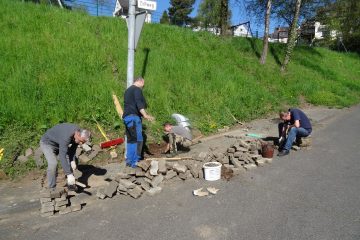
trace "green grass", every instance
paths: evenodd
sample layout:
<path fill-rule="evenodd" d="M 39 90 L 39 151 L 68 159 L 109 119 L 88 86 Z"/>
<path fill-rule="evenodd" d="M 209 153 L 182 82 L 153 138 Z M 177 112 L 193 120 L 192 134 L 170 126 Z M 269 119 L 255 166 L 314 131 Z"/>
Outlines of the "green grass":
<path fill-rule="evenodd" d="M 334 107 L 343 107 L 357 104 L 360 99 L 360 58 L 358 54 L 334 52 L 326 49 L 301 47 L 296 48 L 287 72 L 281 75 L 279 65 L 282 61 L 285 45 L 271 44 L 266 66 L 257 63 L 262 47 L 261 41 L 242 38 L 220 38 L 208 33 L 195 33 L 190 30 L 167 25 L 145 24 L 136 53 L 135 75 L 144 75 L 146 82 L 144 92 L 149 105 L 149 112 L 157 118 L 156 124 L 148 124 L 150 139 L 157 139 L 161 132 L 161 123 L 170 118 L 171 113 L 178 112 L 189 117 L 195 127 L 207 134 L 225 125 L 232 125 L 234 121 L 227 109 L 239 120 L 245 121 L 257 118 L 278 110 L 285 105 L 298 106 L 300 97 L 313 104 Z M 127 51 L 127 29 L 123 20 L 112 18 L 91 17 L 79 12 L 65 11 L 57 8 L 8 0 L 1 0 L 0 5 L 0 81 L 0 147 L 5 147 L 5 158 L 2 162 L 2 167 L 7 169 L 11 166 L 16 150 L 36 145 L 46 129 L 60 122 L 76 122 L 93 130 L 97 139 L 101 138 L 91 117 L 94 116 L 111 136 L 123 135 L 123 127 L 118 118 L 111 97 L 113 90 L 120 98 L 121 102 L 126 83 Z"/>

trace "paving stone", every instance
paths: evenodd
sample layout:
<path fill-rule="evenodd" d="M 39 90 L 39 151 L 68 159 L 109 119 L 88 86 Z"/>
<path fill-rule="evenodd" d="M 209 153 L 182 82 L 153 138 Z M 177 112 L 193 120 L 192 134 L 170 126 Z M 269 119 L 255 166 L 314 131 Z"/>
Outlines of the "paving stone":
<path fill-rule="evenodd" d="M 87 144 L 82 144 L 81 146 L 85 152 L 90 152 L 91 151 L 91 147 Z"/>
<path fill-rule="evenodd" d="M 258 150 L 258 146 L 255 144 L 251 144 L 249 148 L 250 151 L 257 151 Z"/>
<path fill-rule="evenodd" d="M 137 186 L 136 187 L 130 190 L 128 190 L 128 194 L 132 197 L 136 199 L 140 197 L 143 191 L 141 188 L 142 187 Z"/>
<path fill-rule="evenodd" d="M 248 164 L 247 164 L 243 166 L 246 170 L 250 170 L 255 169 L 257 168 L 256 164 L 252 163 Z"/>
<path fill-rule="evenodd" d="M 98 152 L 94 151 L 92 151 L 88 156 L 89 159 L 92 160 L 98 155 Z"/>
<path fill-rule="evenodd" d="M 55 202 L 55 206 L 58 207 L 59 207 L 63 206 L 68 205 L 69 202 L 68 199 L 64 200 Z"/>
<path fill-rule="evenodd" d="M 111 181 L 107 187 L 106 185 L 104 192 L 107 197 L 112 198 L 114 194 L 115 194 L 118 187 L 119 183 L 115 181 Z"/>
<path fill-rule="evenodd" d="M 73 212 L 79 211 L 83 208 L 82 207 L 81 205 L 74 205 L 76 206 L 71 205 L 70 208 L 72 213 Z"/>
<path fill-rule="evenodd" d="M 271 164 L 273 160 L 273 158 L 265 158 L 266 163 Z"/>
<path fill-rule="evenodd" d="M 263 158 L 259 159 L 257 159 L 256 162 L 258 166 L 264 166 L 266 164 L 266 160 Z"/>
<path fill-rule="evenodd" d="M 312 144 L 312 137 L 308 137 L 304 138 L 301 138 L 300 148 L 301 147 L 305 147 L 303 148 L 307 147 L 310 147 Z"/>
<path fill-rule="evenodd" d="M 190 170 L 188 170 L 185 172 L 186 180 L 192 179 L 193 177 L 192 172 L 191 174 Z"/>
<path fill-rule="evenodd" d="M 146 191 L 146 194 L 150 196 L 153 196 L 160 193 L 162 190 L 162 188 L 160 187 L 156 187 L 152 188 Z"/>
<path fill-rule="evenodd" d="M 119 173 L 115 176 L 115 181 L 119 182 L 120 179 L 128 179 L 132 176 L 128 174 L 123 172 L 121 172 Z"/>
<path fill-rule="evenodd" d="M 136 169 L 134 168 L 129 167 L 125 167 L 124 171 L 123 171 L 125 174 L 132 175 L 132 176 L 136 174 Z"/>
<path fill-rule="evenodd" d="M 54 211 L 60 211 L 65 209 L 66 208 L 68 207 L 65 205 L 59 207 L 57 206 L 56 205 L 54 209 L 56 210 Z"/>
<path fill-rule="evenodd" d="M 243 158 L 244 157 L 244 153 L 242 152 L 235 152 L 233 156 L 236 158 Z"/>
<path fill-rule="evenodd" d="M 151 184 L 152 181 L 153 180 L 146 177 L 145 178 L 144 180 L 150 184 Z"/>
<path fill-rule="evenodd" d="M 239 139 L 240 140 L 237 140 L 238 145 L 244 148 L 249 149 L 250 145 L 243 140 Z"/>
<path fill-rule="evenodd" d="M 179 173 L 178 176 L 180 179 L 185 180 L 186 180 L 186 176 L 187 177 L 185 173 Z"/>
<path fill-rule="evenodd" d="M 153 179 L 155 177 L 149 173 L 151 172 L 149 171 L 148 171 L 145 173 L 145 177 L 149 179 Z"/>
<path fill-rule="evenodd" d="M 128 180 L 132 182 L 133 183 L 135 183 L 137 178 L 135 177 L 137 176 L 133 176 L 128 179 Z"/>
<path fill-rule="evenodd" d="M 135 184 L 140 185 L 144 182 L 145 182 L 145 177 L 137 177 L 136 180 Z"/>
<path fill-rule="evenodd" d="M 77 179 L 81 178 L 83 174 L 82 173 L 80 170 L 77 169 L 73 171 L 73 172 L 75 179 Z"/>
<path fill-rule="evenodd" d="M 25 157 L 31 157 L 29 156 L 33 155 L 33 149 L 31 148 L 29 148 L 25 150 Z"/>
<path fill-rule="evenodd" d="M 235 153 L 235 149 L 233 148 L 228 148 L 227 151 L 229 153 Z"/>
<path fill-rule="evenodd" d="M 53 205 L 51 206 L 42 206 L 41 209 L 41 213 L 53 212 L 54 210 L 54 206 Z"/>
<path fill-rule="evenodd" d="M 126 192 L 127 190 L 127 188 L 121 184 L 118 185 L 118 190 L 117 188 L 118 192 L 123 191 L 121 192 Z"/>
<path fill-rule="evenodd" d="M 50 191 L 50 197 L 53 198 L 60 198 L 63 193 L 64 193 L 64 189 L 57 189 Z"/>
<path fill-rule="evenodd" d="M 142 168 L 138 167 L 137 167 L 135 172 L 135 176 L 138 177 L 145 176 L 145 173 Z"/>
<path fill-rule="evenodd" d="M 153 160 L 152 162 L 151 160 L 150 173 L 150 174 L 154 176 L 158 175 L 158 167 L 159 169 L 158 163 L 159 165 L 158 161 Z"/>
<path fill-rule="evenodd" d="M 145 181 L 141 184 L 141 187 L 146 191 L 150 189 L 151 188 L 150 183 L 149 183 Z"/>
<path fill-rule="evenodd" d="M 200 152 L 197 158 L 200 160 L 205 160 L 207 158 L 208 154 L 208 152 Z"/>
<path fill-rule="evenodd" d="M 101 199 L 105 199 L 106 197 L 105 192 L 104 194 L 104 189 L 103 188 L 99 188 L 97 191 L 97 192 L 96 196 Z"/>
<path fill-rule="evenodd" d="M 132 182 L 126 179 L 120 179 L 119 184 L 120 184 L 127 188 L 127 189 L 131 189 L 137 187 L 135 186 L 137 185 Z"/>
<path fill-rule="evenodd" d="M 230 158 L 230 163 L 234 165 L 234 167 L 238 167 L 236 168 L 242 167 L 241 162 L 236 158 Z"/>
<path fill-rule="evenodd" d="M 177 174 L 174 170 L 171 170 L 167 171 L 167 172 L 165 176 L 165 179 L 169 180 L 170 179 L 171 179 L 176 176 L 177 176 Z"/>
<path fill-rule="evenodd" d="M 82 154 L 83 150 L 79 145 L 78 148 L 76 150 L 75 154 L 76 158 L 80 158 L 78 157 Z"/>
<path fill-rule="evenodd" d="M 49 189 L 45 189 L 45 188 L 41 190 L 39 195 L 41 199 L 42 198 L 51 198 L 50 191 Z"/>
<path fill-rule="evenodd" d="M 71 212 L 72 212 L 71 207 L 67 207 L 59 211 L 59 214 L 62 215 L 67 214 Z"/>
<path fill-rule="evenodd" d="M 175 163 L 173 162 L 166 162 L 166 167 L 168 170 L 172 170 Z"/>
<path fill-rule="evenodd" d="M 82 163 L 87 163 L 91 160 L 87 155 L 83 154 L 81 154 L 78 159 L 79 159 L 79 162 Z"/>
<path fill-rule="evenodd" d="M 24 163 L 28 161 L 28 157 L 24 156 L 25 155 L 21 155 L 17 157 L 17 161 L 21 163 Z"/>
<path fill-rule="evenodd" d="M 44 161 L 42 157 L 43 156 L 43 152 L 42 152 L 41 148 L 37 148 L 34 153 L 34 159 L 37 167 L 42 167 L 44 165 Z"/>
<path fill-rule="evenodd" d="M 158 172 L 162 174 L 166 174 L 167 170 L 166 163 L 166 161 L 162 161 L 164 160 L 160 161 L 159 160 L 158 167 Z"/>
<path fill-rule="evenodd" d="M 137 165 L 138 167 L 142 168 L 145 172 L 149 169 L 150 165 L 150 162 L 145 160 L 141 160 L 143 161 L 139 161 Z"/>
<path fill-rule="evenodd" d="M 158 175 L 155 177 L 154 178 L 151 183 L 150 183 L 152 187 L 156 187 L 162 182 L 164 178 L 163 175 Z"/>
<path fill-rule="evenodd" d="M 54 206 L 55 204 L 56 203 L 52 200 L 51 202 L 47 202 L 41 203 L 41 207 L 45 207 L 43 208 Z"/>
<path fill-rule="evenodd" d="M 92 146 L 92 150 L 97 152 L 100 153 L 98 152 L 103 152 L 103 148 L 102 150 L 100 146 L 101 145 L 95 144 Z"/>
<path fill-rule="evenodd" d="M 173 170 L 179 173 L 185 173 L 187 169 L 188 168 L 184 165 L 177 163 L 175 163 L 173 167 Z"/>
<path fill-rule="evenodd" d="M 188 167 L 190 172 L 194 178 L 198 178 L 199 174 L 198 172 L 200 167 L 199 165 L 195 163 L 194 165 L 189 165 Z"/>

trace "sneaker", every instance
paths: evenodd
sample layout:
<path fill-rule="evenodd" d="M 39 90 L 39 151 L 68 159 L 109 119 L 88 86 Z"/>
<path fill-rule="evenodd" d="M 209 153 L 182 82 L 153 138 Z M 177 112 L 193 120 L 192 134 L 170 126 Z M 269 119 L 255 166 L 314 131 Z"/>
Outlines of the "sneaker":
<path fill-rule="evenodd" d="M 285 149 L 283 150 L 280 152 L 279 152 L 277 156 L 281 157 L 284 156 L 288 155 L 290 151 Z"/>

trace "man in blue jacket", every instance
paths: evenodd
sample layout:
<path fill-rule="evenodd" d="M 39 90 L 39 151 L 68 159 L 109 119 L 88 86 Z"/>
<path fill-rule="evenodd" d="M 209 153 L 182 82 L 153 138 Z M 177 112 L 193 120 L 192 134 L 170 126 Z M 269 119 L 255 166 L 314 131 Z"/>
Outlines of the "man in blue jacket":
<path fill-rule="evenodd" d="M 285 133 L 287 133 L 286 141 L 283 149 L 279 152 L 278 156 L 283 156 L 288 155 L 293 144 L 296 139 L 301 139 L 302 137 L 306 137 L 310 135 L 312 131 L 312 126 L 309 119 L 304 112 L 300 110 L 295 108 L 291 108 L 286 112 L 280 112 L 280 117 L 284 122 L 279 125 L 279 137 L 286 135 Z"/>
<path fill-rule="evenodd" d="M 126 89 L 124 96 L 124 108 L 123 119 L 126 129 L 127 140 L 126 159 L 126 164 L 134 168 L 137 166 L 137 162 L 141 159 L 141 154 L 143 146 L 142 123 L 142 117 L 150 121 L 154 121 L 154 117 L 146 113 L 147 104 L 142 92 L 145 82 L 143 78 L 139 77 L 134 81 L 133 85 Z"/>

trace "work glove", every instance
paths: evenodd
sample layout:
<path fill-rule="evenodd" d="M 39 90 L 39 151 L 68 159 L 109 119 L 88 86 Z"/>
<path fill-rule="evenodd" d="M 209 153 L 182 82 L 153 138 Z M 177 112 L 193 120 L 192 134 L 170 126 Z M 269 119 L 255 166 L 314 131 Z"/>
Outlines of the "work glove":
<path fill-rule="evenodd" d="M 67 182 L 68 186 L 71 185 L 75 185 L 75 178 L 73 174 L 69 174 L 68 176 L 67 174 Z"/>
<path fill-rule="evenodd" d="M 77 168 L 76 162 L 74 161 L 72 161 L 70 162 L 72 170 L 75 171 Z"/>

